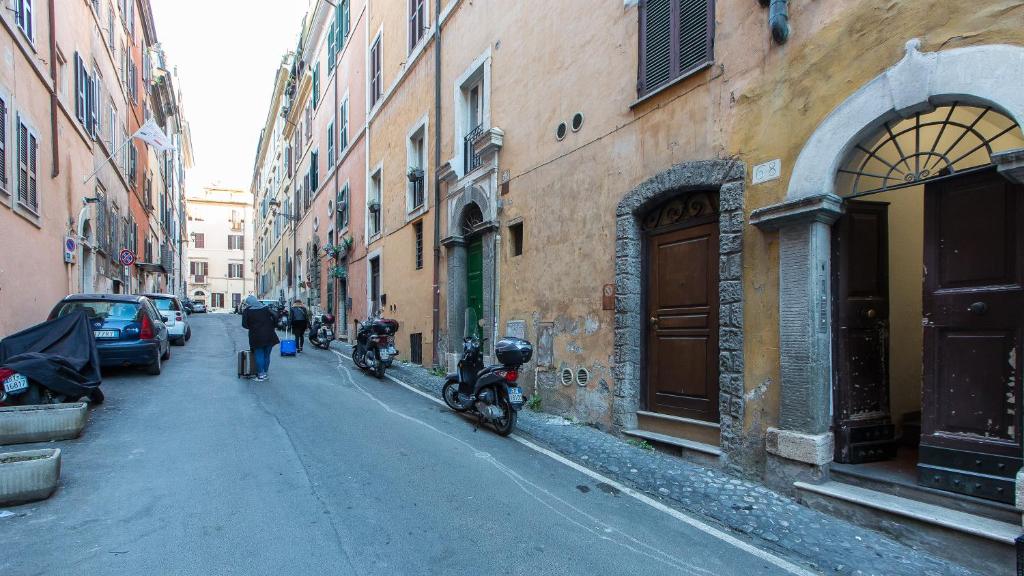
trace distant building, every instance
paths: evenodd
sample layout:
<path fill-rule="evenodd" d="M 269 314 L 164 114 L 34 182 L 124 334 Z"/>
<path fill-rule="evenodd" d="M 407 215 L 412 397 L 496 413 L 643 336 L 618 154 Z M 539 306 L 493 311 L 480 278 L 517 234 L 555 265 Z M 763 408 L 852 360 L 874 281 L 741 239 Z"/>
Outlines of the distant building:
<path fill-rule="evenodd" d="M 251 194 L 243 190 L 220 188 L 205 188 L 199 193 L 189 193 L 186 203 L 189 247 L 187 252 L 189 269 L 188 296 L 194 300 L 205 303 L 211 311 L 232 310 L 248 295 L 255 293 L 254 275 L 252 269 L 252 226 L 251 222 L 253 199 Z"/>

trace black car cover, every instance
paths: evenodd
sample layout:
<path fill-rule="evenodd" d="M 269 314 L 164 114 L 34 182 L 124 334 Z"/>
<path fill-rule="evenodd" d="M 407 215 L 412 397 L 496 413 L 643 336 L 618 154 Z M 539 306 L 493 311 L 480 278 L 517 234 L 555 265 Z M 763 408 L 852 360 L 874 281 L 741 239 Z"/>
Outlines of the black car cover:
<path fill-rule="evenodd" d="M 65 316 L 39 324 L 0 340 L 0 367 L 9 368 L 55 393 L 74 398 L 86 396 L 96 399 L 103 398 L 99 388 L 101 382 L 100 361 L 92 328 L 85 311 L 77 311 Z"/>

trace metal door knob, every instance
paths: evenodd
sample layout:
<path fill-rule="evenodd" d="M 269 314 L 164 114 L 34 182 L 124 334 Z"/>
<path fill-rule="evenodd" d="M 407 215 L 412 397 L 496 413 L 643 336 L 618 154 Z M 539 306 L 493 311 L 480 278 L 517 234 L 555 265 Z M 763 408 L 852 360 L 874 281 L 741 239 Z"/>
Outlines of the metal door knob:
<path fill-rule="evenodd" d="M 651 316 L 649 319 L 649 323 L 652 328 L 657 328 L 658 326 L 658 317 L 656 316 Z"/>
<path fill-rule="evenodd" d="M 870 319 L 874 319 L 877 315 L 877 313 L 875 309 L 871 308 L 872 309 L 868 309 L 865 313 L 866 317 Z"/>
<path fill-rule="evenodd" d="M 969 308 L 970 312 L 976 315 L 983 315 L 987 312 L 988 308 L 987 304 L 984 302 L 976 302 L 971 304 Z"/>

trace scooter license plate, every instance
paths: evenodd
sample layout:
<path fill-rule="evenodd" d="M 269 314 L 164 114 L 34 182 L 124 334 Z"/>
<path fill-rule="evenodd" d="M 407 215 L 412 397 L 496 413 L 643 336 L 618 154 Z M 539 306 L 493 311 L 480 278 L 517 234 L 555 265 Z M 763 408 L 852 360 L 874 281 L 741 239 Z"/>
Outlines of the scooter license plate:
<path fill-rule="evenodd" d="M 509 401 L 514 404 L 519 404 L 523 402 L 523 396 L 521 388 L 517 387 L 511 387 L 508 389 L 509 393 Z"/>
<path fill-rule="evenodd" d="M 23 391 L 27 389 L 29 385 L 27 378 L 20 374 L 14 374 L 3 381 L 4 391 L 9 394 L 15 394 Z"/>

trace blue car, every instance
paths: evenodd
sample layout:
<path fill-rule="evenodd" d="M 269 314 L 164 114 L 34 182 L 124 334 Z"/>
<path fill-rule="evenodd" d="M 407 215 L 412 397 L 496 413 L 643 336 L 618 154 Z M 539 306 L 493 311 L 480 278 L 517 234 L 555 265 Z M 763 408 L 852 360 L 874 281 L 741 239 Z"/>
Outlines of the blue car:
<path fill-rule="evenodd" d="M 170 358 L 170 347 L 169 332 L 161 313 L 150 299 L 144 296 L 117 294 L 78 294 L 67 296 L 56 305 L 50 315 L 51 320 L 80 310 L 85 311 L 92 325 L 102 367 L 133 366 L 143 366 L 150 375 L 159 375 L 162 370 L 162 362 Z"/>

